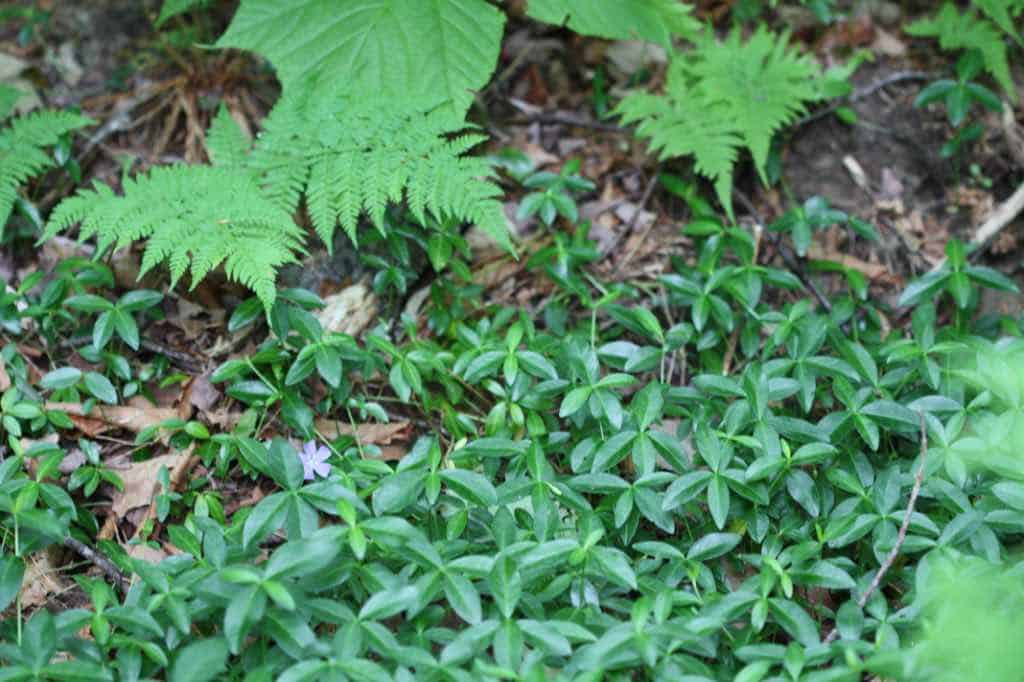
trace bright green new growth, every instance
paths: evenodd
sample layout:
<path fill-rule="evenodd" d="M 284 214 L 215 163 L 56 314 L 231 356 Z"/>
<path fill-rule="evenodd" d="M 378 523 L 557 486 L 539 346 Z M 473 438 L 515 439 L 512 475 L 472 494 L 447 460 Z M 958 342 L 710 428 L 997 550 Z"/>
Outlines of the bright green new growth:
<path fill-rule="evenodd" d="M 227 31 L 216 45 L 255 51 L 272 61 L 286 90 L 317 72 L 327 88 L 364 96 L 367 92 L 395 102 L 435 102 L 442 96 L 450 113 L 463 115 L 473 100 L 473 91 L 486 85 L 497 63 L 505 17 L 496 7 L 481 0 L 244 0 Z"/>
<path fill-rule="evenodd" d="M 612 39 L 642 39 L 668 46 L 673 36 L 691 38 L 699 32 L 700 26 L 690 15 L 690 7 L 675 0 L 634 0 L 628 3 L 621 0 L 590 0 L 586 3 L 575 0 L 529 0 L 527 14 L 533 19 L 557 25 L 564 25 L 578 33 Z"/>
<path fill-rule="evenodd" d="M 984 680 L 988 682 L 1016 682 L 1024 668 L 1024 649 L 1020 647 L 1019 636 L 1024 630 L 1024 586 L 1019 568 L 1015 570 L 974 557 L 962 556 L 954 558 L 931 561 L 922 581 L 923 632 L 919 652 L 920 670 L 915 671 L 921 678 L 943 682 L 953 682 L 961 680 Z"/>
<path fill-rule="evenodd" d="M 451 218 L 477 225 L 507 249 L 512 251 L 498 186 L 486 180 L 493 172 L 487 160 L 463 154 L 485 138 L 480 135 L 458 134 L 467 126 L 443 108 L 423 112 L 401 101 L 389 102 L 374 98 L 312 97 L 312 89 L 305 89 L 307 96 L 286 98 L 267 119 L 264 132 L 250 160 L 268 191 L 289 211 L 295 210 L 303 193 L 316 232 L 330 249 L 336 225 L 340 225 L 355 243 L 359 215 L 366 214 L 381 232 L 385 231 L 384 216 L 387 205 L 405 199 L 415 219 L 426 226 L 428 214 L 439 221 Z"/>
<path fill-rule="evenodd" d="M 1018 0 L 975 0 L 974 4 L 996 24 L 977 16 L 973 11 L 960 12 L 954 4 L 948 3 L 932 18 L 919 20 L 906 27 L 906 32 L 912 36 L 937 38 L 943 50 L 978 50 L 982 55 L 985 68 L 1012 99 L 1016 99 L 1016 92 L 1008 63 L 1008 49 L 1000 29 L 1022 45 L 1020 33 L 1013 31 L 1012 14 L 1024 11 L 1024 4 Z"/>
<path fill-rule="evenodd" d="M 30 178 L 55 165 L 55 159 L 44 149 L 56 144 L 62 135 L 90 124 L 90 119 L 73 113 L 53 111 L 40 111 L 13 119 L 9 125 L 0 130 L 0 229 L 5 224 L 17 199 L 17 188 Z M 0 92 L 0 120 L 6 119 L 17 99 L 11 88 L 6 93 Z"/>
<path fill-rule="evenodd" d="M 365 213 L 383 233 L 386 206 L 405 199 L 414 217 L 425 225 L 429 217 L 474 223 L 506 248 L 512 250 L 497 186 L 486 180 L 492 171 L 486 160 L 462 155 L 482 138 L 476 135 L 455 135 L 465 126 L 441 109 L 424 113 L 394 104 L 349 101 L 340 97 L 314 97 L 312 89 L 299 89 L 296 96 L 285 96 L 270 114 L 255 148 L 223 109 L 210 127 L 209 150 L 215 166 L 177 166 L 158 168 L 125 183 L 124 197 L 103 184 L 61 202 L 51 217 L 44 239 L 81 222 L 80 239 L 97 238 L 100 253 L 146 238 L 143 273 L 166 260 L 174 283 L 188 270 L 194 285 L 222 263 L 229 278 L 252 289 L 268 309 L 274 303 L 276 272 L 301 254 L 304 233 L 293 219 L 303 197 L 317 233 L 330 249 L 337 224 L 355 241 L 359 217 Z"/>
<path fill-rule="evenodd" d="M 677 55 L 671 63 L 664 94 L 632 93 L 620 103 L 617 112 L 626 123 L 638 122 L 637 135 L 650 138 L 650 147 L 663 158 L 694 156 L 696 170 L 713 181 L 721 204 L 731 213 L 731 193 L 735 166 L 740 148 L 749 147 L 756 167 L 763 180 L 772 136 L 804 111 L 806 103 L 820 99 L 820 69 L 812 59 L 787 48 L 787 36 L 777 36 L 762 27 L 744 44 L 735 30 L 724 43 L 706 35 L 697 41 L 697 49 L 685 55 Z"/>
<path fill-rule="evenodd" d="M 93 190 L 84 189 L 60 204 L 52 214 L 44 235 L 44 240 L 80 222 L 79 239 L 97 238 L 99 253 L 129 245 L 141 239 L 147 240 L 140 275 L 167 261 L 173 286 L 188 269 L 194 286 L 213 269 L 223 264 L 227 276 L 253 290 L 268 309 L 273 304 L 276 294 L 276 272 L 282 265 L 296 260 L 296 253 L 301 250 L 303 232 L 294 222 L 289 212 L 263 195 L 254 176 L 234 169 L 199 165 L 154 167 L 150 172 L 125 181 L 123 196 L 117 196 L 109 186 L 98 182 Z"/>

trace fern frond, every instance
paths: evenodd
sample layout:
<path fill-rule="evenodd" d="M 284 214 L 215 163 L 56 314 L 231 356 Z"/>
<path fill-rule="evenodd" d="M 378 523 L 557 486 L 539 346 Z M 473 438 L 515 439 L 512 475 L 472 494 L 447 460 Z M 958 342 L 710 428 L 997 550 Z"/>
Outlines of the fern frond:
<path fill-rule="evenodd" d="M 17 187 L 55 164 L 53 158 L 44 149 L 56 144 L 62 135 L 93 123 L 90 119 L 69 112 L 41 111 L 13 119 L 10 125 L 0 131 L 0 229 L 6 223 L 17 197 Z"/>
<path fill-rule="evenodd" d="M 713 181 L 720 201 L 731 215 L 731 193 L 734 168 L 741 147 L 749 148 L 759 175 L 766 181 L 765 169 L 773 135 L 803 112 L 806 104 L 819 98 L 820 69 L 813 60 L 787 47 L 787 36 L 776 36 L 762 27 L 744 44 L 736 31 L 721 43 L 709 35 L 699 39 L 697 49 L 686 55 L 676 55 L 671 64 L 663 96 L 638 93 L 628 94 L 615 111 L 627 123 L 638 123 L 637 134 L 650 140 L 650 147 L 663 158 L 694 156 L 696 171 Z"/>
<path fill-rule="evenodd" d="M 464 154 L 484 138 L 463 132 L 465 123 L 443 110 L 422 111 L 414 104 L 367 99 L 357 101 L 339 96 L 314 97 L 302 96 L 290 97 L 288 93 L 270 114 L 250 160 L 269 196 L 285 210 L 294 213 L 303 194 L 317 235 L 331 248 L 335 230 L 339 225 L 354 242 L 359 215 L 365 215 L 383 232 L 386 206 L 406 199 L 415 218 L 424 224 L 429 214 L 441 221 L 449 218 L 476 223 L 510 251 L 511 247 L 501 204 L 495 199 L 501 192 L 489 179 L 493 172 L 487 161 Z"/>
<path fill-rule="evenodd" d="M 226 107 L 222 105 L 211 123 L 206 136 L 206 147 L 212 163 L 217 166 L 228 167 L 240 167 L 244 165 L 252 148 L 253 142 L 243 131 L 232 117 Z"/>
<path fill-rule="evenodd" d="M 200 165 L 159 167 L 125 182 L 123 197 L 107 186 L 99 182 L 94 189 L 81 191 L 59 204 L 52 214 L 44 235 L 44 240 L 76 224 L 80 225 L 79 239 L 97 238 L 98 254 L 148 238 L 141 269 L 143 274 L 164 261 L 168 264 L 173 284 L 188 271 L 194 286 L 214 268 L 223 265 L 228 277 L 252 289 L 269 310 L 275 299 L 277 270 L 302 252 L 302 231 L 294 222 L 290 213 L 265 197 L 254 176 L 236 169 Z"/>
<path fill-rule="evenodd" d="M 1001 32 L 993 23 L 979 17 L 971 10 L 961 13 L 953 3 L 946 3 L 936 16 L 914 22 L 904 29 L 911 36 L 936 38 L 943 50 L 978 50 L 982 56 L 985 68 L 1011 98 L 1016 99 L 1016 92 L 1008 63 L 1008 49 Z M 984 3 L 993 12 L 998 3 Z M 1019 36 L 1011 33 L 1018 41 Z"/>

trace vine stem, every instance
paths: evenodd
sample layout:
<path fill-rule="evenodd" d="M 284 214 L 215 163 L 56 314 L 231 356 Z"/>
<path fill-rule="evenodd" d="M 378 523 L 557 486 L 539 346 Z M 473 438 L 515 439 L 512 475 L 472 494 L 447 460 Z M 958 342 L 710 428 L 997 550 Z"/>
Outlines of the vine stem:
<path fill-rule="evenodd" d="M 916 472 L 913 486 L 902 523 L 899 529 L 896 542 L 876 572 L 869 586 L 857 601 L 858 608 L 863 608 L 880 585 L 882 580 L 895 561 L 905 541 L 918 496 L 923 483 L 928 446 L 927 430 L 923 413 L 919 412 L 921 433 L 921 443 L 918 467 Z M 838 634 L 838 627 L 834 626 L 823 641 L 825 645 L 831 644 L 836 638 Z"/>

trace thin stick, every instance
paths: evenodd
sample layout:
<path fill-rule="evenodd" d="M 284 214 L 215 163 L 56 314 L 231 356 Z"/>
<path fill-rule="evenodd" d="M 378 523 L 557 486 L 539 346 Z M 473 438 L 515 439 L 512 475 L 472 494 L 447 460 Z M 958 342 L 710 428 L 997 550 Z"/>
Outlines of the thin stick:
<path fill-rule="evenodd" d="M 919 462 L 913 486 L 903 520 L 899 529 L 896 542 L 875 574 L 868 588 L 857 601 L 858 607 L 863 608 L 873 594 L 879 587 L 882 580 L 895 561 L 906 538 L 910 522 L 923 481 L 928 447 L 928 440 L 924 414 L 919 412 L 921 428 L 921 442 Z M 835 625 L 823 641 L 826 645 L 832 643 L 838 635 L 838 630 Z"/>
<path fill-rule="evenodd" d="M 148 351 L 163 355 L 181 368 L 193 372 L 202 372 L 202 362 L 185 352 L 176 350 L 153 340 L 142 338 L 139 346 Z M 66 339 L 58 345 L 62 348 L 74 348 L 92 343 L 92 335 L 81 335 Z"/>
<path fill-rule="evenodd" d="M 123 593 L 127 592 L 129 582 L 127 578 L 105 555 L 82 542 L 70 536 L 63 540 L 63 545 L 98 567 L 117 588 Z"/>
<path fill-rule="evenodd" d="M 628 235 L 633 232 L 638 222 L 640 216 L 643 212 L 658 182 L 659 175 L 656 169 L 646 186 L 639 203 L 635 208 L 634 212 L 627 224 L 623 235 Z M 653 228 L 657 220 L 656 215 L 647 226 L 644 232 L 634 245 L 617 266 L 621 270 L 630 262 L 642 243 Z"/>
<path fill-rule="evenodd" d="M 538 123 L 542 125 L 565 125 L 591 129 L 605 132 L 621 134 L 627 133 L 628 129 L 614 124 L 586 119 L 566 114 L 552 113 L 540 113 L 542 114 L 531 115 L 524 119 L 513 120 L 507 122 L 516 125 L 524 125 L 534 123 Z"/>
<path fill-rule="evenodd" d="M 796 122 L 795 126 L 799 127 L 820 119 L 836 111 L 843 105 L 861 100 L 890 85 L 900 82 L 910 81 L 931 80 L 937 74 L 915 71 L 898 71 L 858 89 L 849 96 L 839 100 L 829 106 L 805 116 Z"/>
<path fill-rule="evenodd" d="M 978 229 L 967 246 L 973 247 L 981 247 L 987 244 L 1018 216 L 1024 209 L 1024 183 L 1022 183 L 1010 197 L 998 206 Z M 948 260 L 944 257 L 931 268 L 933 272 L 942 268 Z M 979 253 L 981 248 L 973 250 L 972 255 Z"/>

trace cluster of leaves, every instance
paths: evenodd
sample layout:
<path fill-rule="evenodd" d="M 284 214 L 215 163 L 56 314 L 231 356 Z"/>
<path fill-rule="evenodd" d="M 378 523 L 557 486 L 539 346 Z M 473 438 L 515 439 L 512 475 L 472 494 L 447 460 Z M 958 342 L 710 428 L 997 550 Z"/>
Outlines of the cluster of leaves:
<path fill-rule="evenodd" d="M 1024 3 L 1019 0 L 972 0 L 971 9 L 961 12 L 953 2 L 945 2 L 935 16 L 915 21 L 904 30 L 911 36 L 936 38 L 943 50 L 977 52 L 984 68 L 1012 100 L 1016 100 L 1016 92 L 1010 71 L 1008 39 L 1024 48 L 1024 37 L 1020 32 L 1019 16 L 1024 12 Z"/>
<path fill-rule="evenodd" d="M 675 262 L 660 302 L 630 285 L 604 286 L 586 301 L 589 315 L 576 315 L 586 258 L 540 259 L 532 264 L 563 292 L 538 321 L 516 309 L 453 307 L 441 288 L 428 335 L 409 320 L 397 337 L 377 328 L 363 342 L 323 331 L 312 313 L 320 300 L 299 290 L 281 292 L 269 316 L 273 334 L 253 355 L 226 362 L 213 377 L 249 409 L 234 431 L 210 435 L 201 424 L 167 424 L 180 448 L 192 443 L 217 476 L 259 476 L 271 493 L 228 517 L 204 495 L 165 495 L 160 513 L 178 553 L 155 566 L 129 557 L 113 542 L 101 545 L 116 564 L 138 578 L 124 597 L 100 580 L 81 580 L 92 608 L 5 620 L 0 658 L 16 678 L 48 677 L 208 679 L 226 668 L 259 679 L 590 679 L 598 675 L 701 679 L 855 680 L 867 673 L 927 680 L 935 648 L 916 644 L 921 622 L 944 622 L 914 578 L 917 565 L 947 557 L 973 556 L 995 565 L 1005 562 L 1024 527 L 1019 457 L 1014 449 L 1022 391 L 1019 342 L 995 344 L 969 322 L 977 301 L 974 286 L 1006 283 L 957 259 L 906 297 L 917 301 L 945 285 L 963 307 L 958 325 L 939 326 L 933 302 L 917 304 L 910 330 L 886 335 L 870 301 L 840 296 L 827 316 L 803 301 L 776 306 L 777 295 L 801 286 L 790 273 L 756 263 L 751 235 L 705 218 L 687 229 L 699 244 L 695 263 Z M 0 517 L 16 551 L 4 553 L 0 596 L 15 597 L 27 551 L 75 534 L 88 540 L 91 516 L 59 485 L 62 450 L 48 445 L 7 459 L 0 482 Z M 387 419 L 384 409 L 358 388 L 384 375 L 395 394 L 443 428 L 424 434 L 396 466 L 377 459 L 374 446 L 319 432 L 318 415 Z M 3 402 L 5 416 L 39 433 L 51 429 L 40 395 L 81 390 L 81 377 L 59 369 Z M 133 312 L 135 299 L 104 302 L 78 294 L 77 307 L 97 313 L 93 344 L 132 342 L 122 315 Z M 330 446 L 314 463 L 283 439 L 262 440 L 259 434 L 275 414 L 292 434 Z M 898 538 L 927 434 L 923 484 L 904 539 Z M 899 541 L 901 560 L 869 596 L 878 567 Z M 235 329 L 259 317 L 259 302 L 236 311 Z M 593 248 L 582 229 L 574 249 Z"/>
<path fill-rule="evenodd" d="M 980 138 L 984 132 L 983 124 L 968 115 L 975 106 L 1001 113 L 1003 105 L 998 95 L 977 80 L 983 71 L 987 71 L 1003 91 L 1011 104 L 1018 100 L 1010 70 L 1009 57 L 1013 42 L 1019 48 L 1024 48 L 1024 36 L 1020 32 L 1020 17 L 1024 11 L 1024 3 L 1019 0 L 973 0 L 971 9 L 961 12 L 955 4 L 947 2 L 936 15 L 911 23 L 905 31 L 912 36 L 938 39 L 941 49 L 960 52 L 955 68 L 955 78 L 941 78 L 924 87 L 915 101 L 915 106 L 923 106 L 936 102 L 944 104 L 953 134 L 941 149 L 941 154 L 947 158 L 956 156 L 963 147 Z"/>

